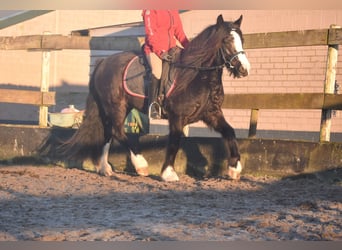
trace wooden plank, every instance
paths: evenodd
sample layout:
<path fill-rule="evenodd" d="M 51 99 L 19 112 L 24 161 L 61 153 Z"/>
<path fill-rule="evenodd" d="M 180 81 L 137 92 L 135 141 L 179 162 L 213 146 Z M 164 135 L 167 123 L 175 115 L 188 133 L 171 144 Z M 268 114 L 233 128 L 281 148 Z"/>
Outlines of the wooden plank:
<path fill-rule="evenodd" d="M 0 50 L 17 50 L 36 49 L 40 49 L 41 47 L 41 36 L 39 35 L 33 35 L 32 36 L 28 36 L 8 37 L 0 37 Z"/>
<path fill-rule="evenodd" d="M 7 103 L 26 104 L 35 105 L 37 106 L 44 105 L 46 106 L 55 105 L 55 92 L 47 92 L 43 93 L 39 91 L 27 90 L 2 89 L 0 89 L 0 103 Z"/>
<path fill-rule="evenodd" d="M 331 94 L 313 93 L 271 93 L 269 94 L 225 94 L 224 102 L 223 103 L 222 108 L 233 109 L 320 109 L 324 108 L 325 109 L 342 110 L 342 95 Z"/>
<path fill-rule="evenodd" d="M 226 94 L 224 99 L 223 108 L 232 109 L 323 109 L 321 108 L 329 109 L 342 110 L 342 95 L 326 94 L 314 93 L 292 94 Z M 45 106 L 55 105 L 55 92 L 44 92 L 28 90 L 0 89 L 0 102 L 15 103 L 37 105 L 47 105 Z"/>
<path fill-rule="evenodd" d="M 267 33 L 245 34 L 244 37 L 245 42 L 244 43 L 244 48 L 247 49 L 272 48 L 285 47 L 310 46 L 319 45 L 327 45 L 328 39 L 328 29 L 323 29 L 319 30 L 311 30 L 295 31 L 275 32 Z"/>
<path fill-rule="evenodd" d="M 42 49 L 58 50 L 67 49 L 80 49 L 89 50 L 90 48 L 89 44 L 91 39 L 91 37 L 72 36 L 54 35 L 50 35 L 46 36 L 42 36 Z"/>
<path fill-rule="evenodd" d="M 322 108 L 325 109 L 338 110 L 342 110 L 342 94 L 325 94 L 324 97 L 324 103 Z"/>
<path fill-rule="evenodd" d="M 340 27 L 335 27 L 337 28 L 333 28 L 329 30 L 328 44 L 331 45 L 333 45 L 342 44 L 342 28 Z"/>
<path fill-rule="evenodd" d="M 134 36 L 130 37 L 93 37 L 71 36 L 53 35 L 48 36 L 44 36 L 42 39 L 42 49 L 67 49 L 100 50 L 120 50 L 124 51 L 131 50 L 140 50 L 141 47 L 144 41 L 144 37 L 138 37 Z"/>
<path fill-rule="evenodd" d="M 42 92 L 41 95 L 42 100 L 41 105 L 48 106 L 56 105 L 56 92 Z"/>
<path fill-rule="evenodd" d="M 51 35 L 49 36 L 43 37 L 42 44 L 42 49 L 81 49 L 104 50 L 120 50 L 124 51 L 129 50 L 139 50 L 144 41 L 144 37 L 138 36 L 107 37 L 69 36 Z M 328 29 L 321 30 L 292 31 L 284 32 L 278 32 L 254 34 L 244 34 L 245 41 L 244 48 L 248 49 L 269 48 L 284 47 L 309 46 L 316 45 L 327 45 L 328 33 Z"/>
<path fill-rule="evenodd" d="M 124 51 L 133 50 L 141 50 L 141 46 L 143 45 L 144 41 L 144 37 L 130 36 L 126 36 L 124 37 L 93 37 L 90 41 L 90 48 L 93 50 L 101 50 L 105 49 L 112 50 L 120 50 Z"/>
<path fill-rule="evenodd" d="M 268 94 L 225 94 L 225 96 L 222 108 L 239 109 L 321 109 L 323 104 L 324 99 L 324 95 L 319 93 L 288 93 L 284 94 L 280 93 L 272 93 Z"/>
<path fill-rule="evenodd" d="M 0 37 L 0 49 L 6 50 L 15 49 L 77 49 L 108 50 L 139 50 L 144 41 L 144 37 L 140 36 L 101 37 L 77 36 L 49 35 L 45 36 L 37 35 L 32 36 L 10 37 Z M 310 46 L 317 45 L 327 45 L 329 36 L 329 42 L 341 42 L 341 31 L 338 29 L 328 35 L 328 29 L 323 29 L 319 30 L 311 30 L 295 31 L 275 32 L 265 33 L 247 34 L 243 35 L 245 40 L 244 47 L 246 49 L 273 48 L 282 47 Z"/>

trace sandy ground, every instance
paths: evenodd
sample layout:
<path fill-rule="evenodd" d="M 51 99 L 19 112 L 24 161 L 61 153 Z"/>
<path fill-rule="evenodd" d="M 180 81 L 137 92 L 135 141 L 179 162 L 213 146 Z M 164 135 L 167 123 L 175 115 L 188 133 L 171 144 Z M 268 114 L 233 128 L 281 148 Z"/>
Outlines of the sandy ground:
<path fill-rule="evenodd" d="M 0 170 L 0 240 L 77 241 L 125 241 L 206 240 L 342 240 L 342 175 L 340 169 L 298 178 L 279 179 L 265 176 L 260 177 L 245 176 L 238 182 L 223 178 L 214 178 L 199 180 L 183 175 L 178 183 L 163 183 L 156 176 L 142 177 L 120 173 L 112 177 L 103 177 L 91 172 L 77 169 L 67 169 L 59 167 L 15 166 L 2 166 Z"/>

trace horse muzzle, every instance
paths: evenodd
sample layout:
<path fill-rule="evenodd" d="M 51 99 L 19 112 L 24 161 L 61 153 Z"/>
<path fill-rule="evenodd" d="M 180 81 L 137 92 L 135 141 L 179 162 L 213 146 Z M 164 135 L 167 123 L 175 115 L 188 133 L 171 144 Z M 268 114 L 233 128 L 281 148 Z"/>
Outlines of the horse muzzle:
<path fill-rule="evenodd" d="M 244 51 L 240 51 L 242 52 L 237 53 L 229 60 L 228 65 L 232 70 L 233 68 L 234 76 L 238 78 L 239 78 L 248 76 L 250 71 L 250 64 L 248 60 Z M 235 66 L 234 64 L 235 61 Z"/>
<path fill-rule="evenodd" d="M 245 67 L 241 65 L 238 70 L 239 76 L 240 77 L 245 77 L 249 75 L 249 71 L 250 69 L 249 67 Z"/>
<path fill-rule="evenodd" d="M 245 77 L 249 75 L 250 69 L 250 64 L 247 58 L 245 53 L 241 55 L 239 55 L 239 59 L 240 63 L 239 68 L 238 67 L 239 74 L 241 77 Z"/>

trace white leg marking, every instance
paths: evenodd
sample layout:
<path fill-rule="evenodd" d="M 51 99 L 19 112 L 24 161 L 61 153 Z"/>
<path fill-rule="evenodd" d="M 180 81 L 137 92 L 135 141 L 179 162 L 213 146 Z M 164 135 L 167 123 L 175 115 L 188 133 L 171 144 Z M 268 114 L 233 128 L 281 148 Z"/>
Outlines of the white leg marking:
<path fill-rule="evenodd" d="M 130 152 L 131 160 L 133 165 L 134 165 L 136 172 L 141 176 L 147 176 L 149 175 L 148 170 L 148 164 L 146 160 L 143 156 L 144 155 L 139 154 L 135 155 L 131 150 Z"/>
<path fill-rule="evenodd" d="M 177 174 L 172 166 L 167 166 L 167 168 L 162 172 L 161 176 L 162 180 L 168 182 L 179 181 L 179 178 Z"/>
<path fill-rule="evenodd" d="M 111 141 L 107 142 L 103 148 L 103 151 L 100 160 L 100 168 L 99 172 L 100 174 L 105 176 L 109 176 L 113 175 L 112 167 L 111 166 L 108 162 L 108 156 L 111 143 Z"/>
<path fill-rule="evenodd" d="M 242 166 L 239 160 L 236 167 L 233 167 L 229 166 L 228 169 L 228 175 L 234 180 L 239 180 L 241 176 L 240 174 L 242 170 Z"/>

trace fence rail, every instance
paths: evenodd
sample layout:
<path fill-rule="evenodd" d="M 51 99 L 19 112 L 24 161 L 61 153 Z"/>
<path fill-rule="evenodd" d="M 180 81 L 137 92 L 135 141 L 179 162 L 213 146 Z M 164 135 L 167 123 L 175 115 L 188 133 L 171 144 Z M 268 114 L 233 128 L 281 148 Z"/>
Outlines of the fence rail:
<path fill-rule="evenodd" d="M 0 103 L 8 103 L 25 104 L 39 106 L 51 106 L 56 104 L 55 101 L 55 92 L 45 92 L 30 90 L 24 90 L 4 89 L 0 89 Z"/>
<path fill-rule="evenodd" d="M 35 35 L 12 37 L 0 37 L 0 50 L 60 50 L 64 49 L 97 50 L 139 50 L 144 41 L 144 37 L 131 36 L 113 37 L 105 37 L 73 36 L 66 36 L 55 34 L 49 35 Z M 322 45 L 333 45 L 342 43 L 342 28 L 335 28 L 333 29 L 323 29 L 296 31 L 276 32 L 265 33 L 245 34 L 244 37 L 245 42 L 243 47 L 246 49 L 273 48 L 282 47 L 317 46 Z"/>
<path fill-rule="evenodd" d="M 251 137 L 255 136 L 257 127 L 258 113 L 259 109 L 322 109 L 321 132 L 320 141 L 329 141 L 330 137 L 330 117 L 329 113 L 332 109 L 337 110 L 342 110 L 342 95 L 336 95 L 332 90 L 335 83 L 336 73 L 336 67 L 338 51 L 338 45 L 342 43 L 342 28 L 333 26 L 328 29 L 308 30 L 265 33 L 249 34 L 244 35 L 245 43 L 244 45 L 245 49 L 277 48 L 282 47 L 317 46 L 328 46 L 328 55 L 324 93 L 297 93 L 247 94 L 226 94 L 224 99 L 223 108 L 234 109 L 251 109 L 250 129 L 249 136 Z M 99 37 L 77 36 L 67 36 L 52 34 L 50 35 L 37 35 L 14 37 L 0 37 L 0 50 L 20 50 L 41 51 L 45 52 L 53 50 L 71 49 L 90 50 L 139 50 L 144 41 L 144 37 L 131 36 L 127 37 Z M 12 90 L 0 90 L 0 102 L 9 102 L 44 106 L 55 105 L 55 96 L 53 92 L 25 92 L 19 93 Z M 44 73 L 42 68 L 42 78 L 45 78 Z"/>
<path fill-rule="evenodd" d="M 283 94 L 277 93 L 270 94 L 225 94 L 225 96 L 223 104 L 223 108 L 232 109 L 325 109 L 342 110 L 342 95 L 329 94 L 313 93 L 287 93 Z"/>

